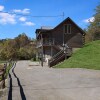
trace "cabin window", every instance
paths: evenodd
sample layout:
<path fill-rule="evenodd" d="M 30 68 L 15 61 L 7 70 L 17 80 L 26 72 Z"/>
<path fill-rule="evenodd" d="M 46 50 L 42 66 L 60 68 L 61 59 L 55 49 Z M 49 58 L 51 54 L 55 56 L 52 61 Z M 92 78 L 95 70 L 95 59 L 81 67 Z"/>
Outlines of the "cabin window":
<path fill-rule="evenodd" d="M 71 24 L 68 24 L 64 25 L 64 33 L 67 34 L 71 34 Z"/>

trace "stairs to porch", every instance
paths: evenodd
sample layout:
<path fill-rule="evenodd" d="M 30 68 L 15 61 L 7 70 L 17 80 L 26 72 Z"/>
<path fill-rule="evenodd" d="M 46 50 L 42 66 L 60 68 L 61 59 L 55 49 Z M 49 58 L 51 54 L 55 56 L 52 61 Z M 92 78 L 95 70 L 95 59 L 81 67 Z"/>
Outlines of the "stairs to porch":
<path fill-rule="evenodd" d="M 57 50 L 58 47 L 59 52 L 52 57 L 49 61 L 48 63 L 49 67 L 51 67 L 63 61 L 72 55 L 72 48 L 66 48 L 64 51 L 64 48 L 60 46 L 55 46 Z"/>

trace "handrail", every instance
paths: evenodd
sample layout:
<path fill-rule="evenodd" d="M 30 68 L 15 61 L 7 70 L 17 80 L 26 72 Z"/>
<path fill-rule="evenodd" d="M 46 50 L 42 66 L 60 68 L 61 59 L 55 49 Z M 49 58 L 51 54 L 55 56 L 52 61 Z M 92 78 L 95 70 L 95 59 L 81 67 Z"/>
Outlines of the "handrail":
<path fill-rule="evenodd" d="M 61 50 L 51 58 L 50 61 L 54 59 L 62 53 L 65 51 L 63 50 Z M 67 55 L 69 52 L 68 50 L 71 50 L 72 52 L 71 48 L 67 48 L 67 53 L 66 51 Z M 71 54 L 70 53 L 70 55 L 71 55 Z"/>
<path fill-rule="evenodd" d="M 72 49 L 71 48 L 67 48 L 67 50 L 62 50 L 58 52 L 56 55 L 53 56 L 49 61 L 49 63 L 48 63 L 50 67 L 54 65 L 57 64 L 57 61 L 59 62 L 59 61 L 62 61 L 63 58 L 62 57 L 71 56 L 72 53 Z M 64 59 L 65 59 L 65 58 Z M 59 59 L 60 59 L 60 60 Z M 58 60 L 59 60 L 59 61 Z"/>
<path fill-rule="evenodd" d="M 56 63 L 57 65 L 57 61 L 60 62 L 58 60 L 62 58 L 63 57 L 65 57 L 65 54 L 60 55 L 62 56 L 58 56 L 58 58 L 56 58 L 53 62 L 49 62 L 49 67 L 51 67 L 55 65 Z M 60 60 L 60 61 L 61 61 L 62 60 Z"/>
<path fill-rule="evenodd" d="M 60 48 L 63 47 L 60 43 L 59 45 L 55 45 L 57 47 L 58 47 L 60 51 L 51 58 L 50 61 L 52 61 L 54 59 L 63 52 L 64 52 L 64 50 Z M 58 44 L 58 41 L 55 41 L 55 44 L 57 43 Z"/>
<path fill-rule="evenodd" d="M 62 50 L 60 51 L 51 58 L 50 61 L 51 61 L 57 57 L 57 56 L 63 52 L 65 51 Z"/>

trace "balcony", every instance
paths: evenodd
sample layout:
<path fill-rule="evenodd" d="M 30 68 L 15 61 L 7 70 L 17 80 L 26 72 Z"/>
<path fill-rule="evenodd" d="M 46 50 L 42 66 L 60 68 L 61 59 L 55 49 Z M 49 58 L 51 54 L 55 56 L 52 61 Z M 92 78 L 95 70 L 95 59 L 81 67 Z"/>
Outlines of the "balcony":
<path fill-rule="evenodd" d="M 37 48 L 41 47 L 42 45 L 45 46 L 50 46 L 55 44 L 55 42 L 53 38 L 44 38 L 40 40 L 37 40 Z"/>

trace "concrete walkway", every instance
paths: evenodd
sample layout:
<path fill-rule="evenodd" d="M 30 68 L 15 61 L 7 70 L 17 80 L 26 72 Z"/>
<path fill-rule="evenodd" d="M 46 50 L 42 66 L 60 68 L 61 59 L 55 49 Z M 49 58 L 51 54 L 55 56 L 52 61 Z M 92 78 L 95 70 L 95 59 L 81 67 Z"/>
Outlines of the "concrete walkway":
<path fill-rule="evenodd" d="M 10 79 L 10 85 L 9 96 L 8 100 L 100 100 L 100 71 L 93 70 L 79 69 L 56 69 L 52 68 L 44 67 L 39 66 L 38 63 L 31 63 L 28 61 L 18 61 L 16 65 L 14 66 L 9 75 Z"/>

